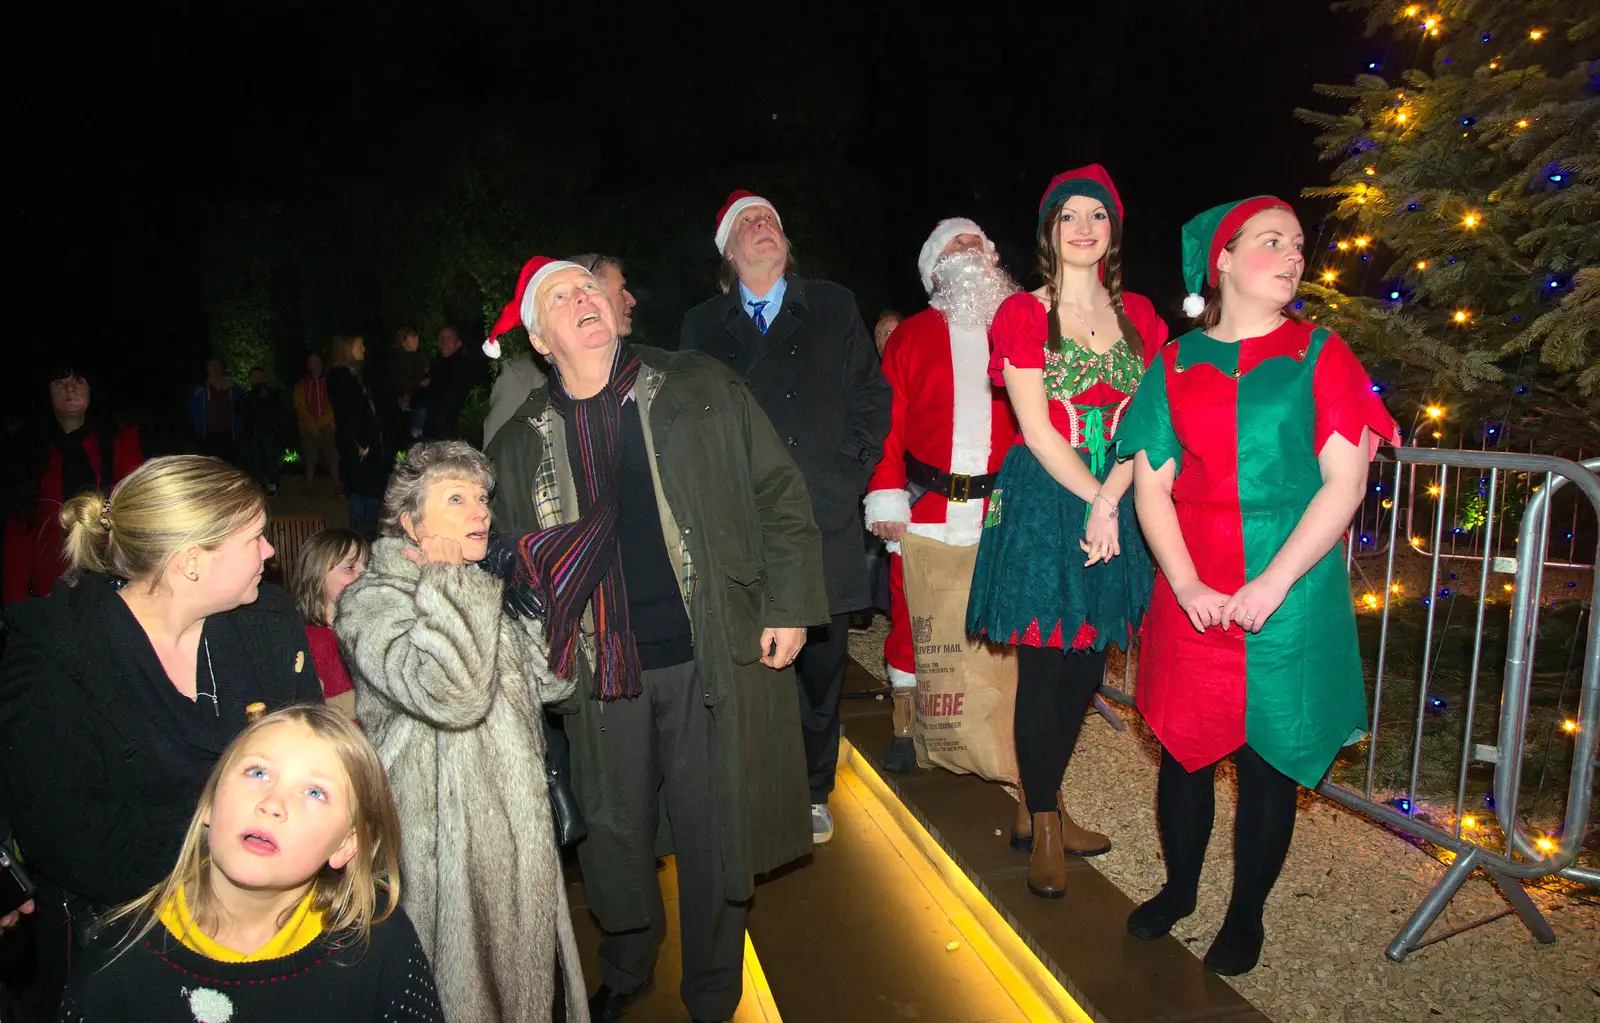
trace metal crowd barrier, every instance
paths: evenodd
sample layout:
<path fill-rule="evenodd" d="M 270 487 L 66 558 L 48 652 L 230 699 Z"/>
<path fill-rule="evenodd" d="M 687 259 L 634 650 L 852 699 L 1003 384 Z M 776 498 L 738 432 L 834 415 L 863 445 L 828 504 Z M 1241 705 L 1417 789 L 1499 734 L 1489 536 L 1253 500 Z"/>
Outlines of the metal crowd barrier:
<path fill-rule="evenodd" d="M 1600 457 L 1580 463 L 1552 456 L 1408 447 L 1390 450 L 1374 464 L 1375 493 L 1391 495 L 1387 542 L 1377 546 L 1386 562 L 1381 599 L 1369 592 L 1362 613 L 1380 615 L 1364 781 L 1358 788 L 1326 777 L 1316 791 L 1415 840 L 1439 847 L 1449 867 L 1385 950 L 1395 963 L 1416 949 L 1515 912 L 1538 942 L 1555 942 L 1555 935 L 1522 883 L 1555 878 L 1600 887 L 1600 871 L 1576 864 L 1589 825 L 1600 736 L 1600 625 L 1588 611 L 1579 616 L 1572 653 L 1582 652 L 1577 711 L 1563 722 L 1572 742 L 1571 770 L 1560 828 L 1535 838 L 1519 814 L 1529 742 L 1529 716 L 1545 569 L 1587 567 L 1575 559 L 1571 533 L 1558 542 L 1567 548 L 1565 561 L 1551 560 L 1551 504 L 1558 491 L 1572 483 L 1592 516 L 1600 511 Z M 1421 819 L 1417 788 L 1430 712 L 1445 702 L 1429 694 L 1443 646 L 1435 647 L 1436 619 L 1451 590 L 1441 586 L 1441 563 L 1452 556 L 1446 534 L 1446 500 L 1435 500 L 1430 543 L 1400 541 L 1428 560 L 1429 581 L 1414 726 L 1408 740 L 1409 769 L 1404 791 L 1380 792 L 1375 785 L 1390 639 L 1391 611 L 1400 589 L 1394 581 L 1402 483 L 1424 466 L 1435 469 L 1432 495 L 1447 491 L 1451 474 L 1487 472 L 1481 537 L 1474 537 L 1479 586 L 1453 807 L 1445 823 Z M 1483 653 L 1492 576 L 1512 571 L 1508 633 L 1496 745 L 1474 742 L 1475 713 Z M 1425 934 L 1469 876 L 1479 868 L 1493 879 L 1511 909 L 1428 939 Z M 1540 485 L 1523 480 L 1527 496 L 1513 558 L 1500 556 L 1494 530 L 1508 519 L 1503 505 L 1508 479 L 1526 474 L 1542 476 Z M 1500 838 L 1478 825 L 1466 804 L 1469 771 L 1476 767 L 1493 771 L 1492 796 L 1484 801 L 1499 826 Z M 1121 703 L 1132 703 L 1138 649 L 1109 672 L 1102 694 Z M 1595 579 L 1571 592 L 1593 607 Z M 1354 569 L 1360 521 L 1351 529 L 1349 562 Z M 1102 712 L 1121 725 L 1102 700 Z"/>

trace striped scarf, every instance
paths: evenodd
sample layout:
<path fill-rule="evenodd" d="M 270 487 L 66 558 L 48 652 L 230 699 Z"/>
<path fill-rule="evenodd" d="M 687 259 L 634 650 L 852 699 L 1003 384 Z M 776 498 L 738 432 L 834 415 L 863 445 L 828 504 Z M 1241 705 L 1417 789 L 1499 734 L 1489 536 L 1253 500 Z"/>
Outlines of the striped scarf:
<path fill-rule="evenodd" d="M 571 678 L 577 665 L 580 627 L 585 606 L 592 602 L 596 632 L 597 660 L 591 697 L 603 701 L 638 697 L 642 692 L 639 661 L 631 633 L 626 590 L 617 535 L 623 401 L 635 384 L 642 364 L 637 354 L 619 343 L 609 384 L 593 397 L 573 400 L 558 381 L 550 389 L 551 406 L 564 420 L 567 452 L 577 493 L 579 516 L 575 521 L 524 536 L 520 547 L 536 592 L 546 610 L 545 623 L 553 667 L 559 677 Z"/>

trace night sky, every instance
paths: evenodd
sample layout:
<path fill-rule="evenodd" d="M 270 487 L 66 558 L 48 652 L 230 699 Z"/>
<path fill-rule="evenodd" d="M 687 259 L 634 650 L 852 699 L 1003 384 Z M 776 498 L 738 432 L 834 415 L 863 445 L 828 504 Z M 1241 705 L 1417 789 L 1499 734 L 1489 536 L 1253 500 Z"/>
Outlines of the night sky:
<path fill-rule="evenodd" d="M 1208 0 L 1183 4 L 687 4 L 654 6 L 641 16 L 625 5 L 476 2 L 428 5 L 399 0 L 382 6 L 281 2 L 269 4 L 29 5 L 14 14 L 10 41 L 13 250 L 20 265 L 13 347 L 28 362 L 65 346 L 150 393 L 196 378 L 206 343 L 200 279 L 210 206 L 238 201 L 319 202 L 337 221 L 339 196 L 361 191 L 427 196 L 463 138 L 496 129 L 521 134 L 552 162 L 581 147 L 597 167 L 583 200 L 592 203 L 678 177 L 709 183 L 689 219 L 704 236 L 704 264 L 713 266 L 712 219 L 727 190 L 764 187 L 733 168 L 800 159 L 834 161 L 874 180 L 884 197 L 875 274 L 840 282 L 861 294 L 868 320 L 885 304 L 913 311 L 924 302 L 913 260 L 936 219 L 959 214 L 974 217 L 999 241 L 1008 267 L 1031 284 L 1031 235 L 1038 196 L 1054 172 L 1095 160 L 1110 169 L 1127 203 L 1126 282 L 1171 312 L 1180 296 L 1177 229 L 1189 216 L 1217 202 L 1266 191 L 1290 197 L 1328 177 L 1293 107 L 1319 104 L 1312 83 L 1347 81 L 1376 51 L 1355 17 L 1307 0 Z M 649 276 L 631 275 L 641 301 L 686 305 L 702 295 L 654 293 Z M 778 198 L 780 211 L 809 197 Z M 1320 211 L 1301 204 L 1308 225 Z M 12 391 L 27 374 L 7 374 Z"/>

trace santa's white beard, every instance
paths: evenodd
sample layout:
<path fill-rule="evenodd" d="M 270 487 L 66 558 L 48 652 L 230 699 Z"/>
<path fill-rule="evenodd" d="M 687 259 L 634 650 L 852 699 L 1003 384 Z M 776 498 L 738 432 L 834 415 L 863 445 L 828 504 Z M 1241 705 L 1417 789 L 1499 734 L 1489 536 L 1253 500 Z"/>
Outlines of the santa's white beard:
<path fill-rule="evenodd" d="M 1000 304 L 1009 296 L 1019 290 L 1014 281 L 983 251 L 968 251 L 945 256 L 936 263 L 932 271 L 934 289 L 929 305 L 942 313 L 950 325 L 955 328 L 987 330 Z"/>

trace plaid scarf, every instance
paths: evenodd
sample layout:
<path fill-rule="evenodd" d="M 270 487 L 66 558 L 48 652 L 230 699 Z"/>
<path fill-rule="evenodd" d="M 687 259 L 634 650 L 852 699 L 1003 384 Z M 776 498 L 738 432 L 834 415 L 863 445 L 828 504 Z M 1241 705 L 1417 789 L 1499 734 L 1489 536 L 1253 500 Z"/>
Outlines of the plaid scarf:
<path fill-rule="evenodd" d="M 545 626 L 556 675 L 570 679 L 576 667 L 580 626 L 585 606 L 592 602 L 596 630 L 597 662 L 591 697 L 603 701 L 638 697 L 642 692 L 640 666 L 630 627 L 626 589 L 617 534 L 623 403 L 639 375 L 642 361 L 629 347 L 619 344 L 608 385 L 590 399 L 571 399 L 558 379 L 550 389 L 551 407 L 564 419 L 567 452 L 577 493 L 579 514 L 577 520 L 522 537 L 521 548 L 536 592 L 546 610 Z"/>

